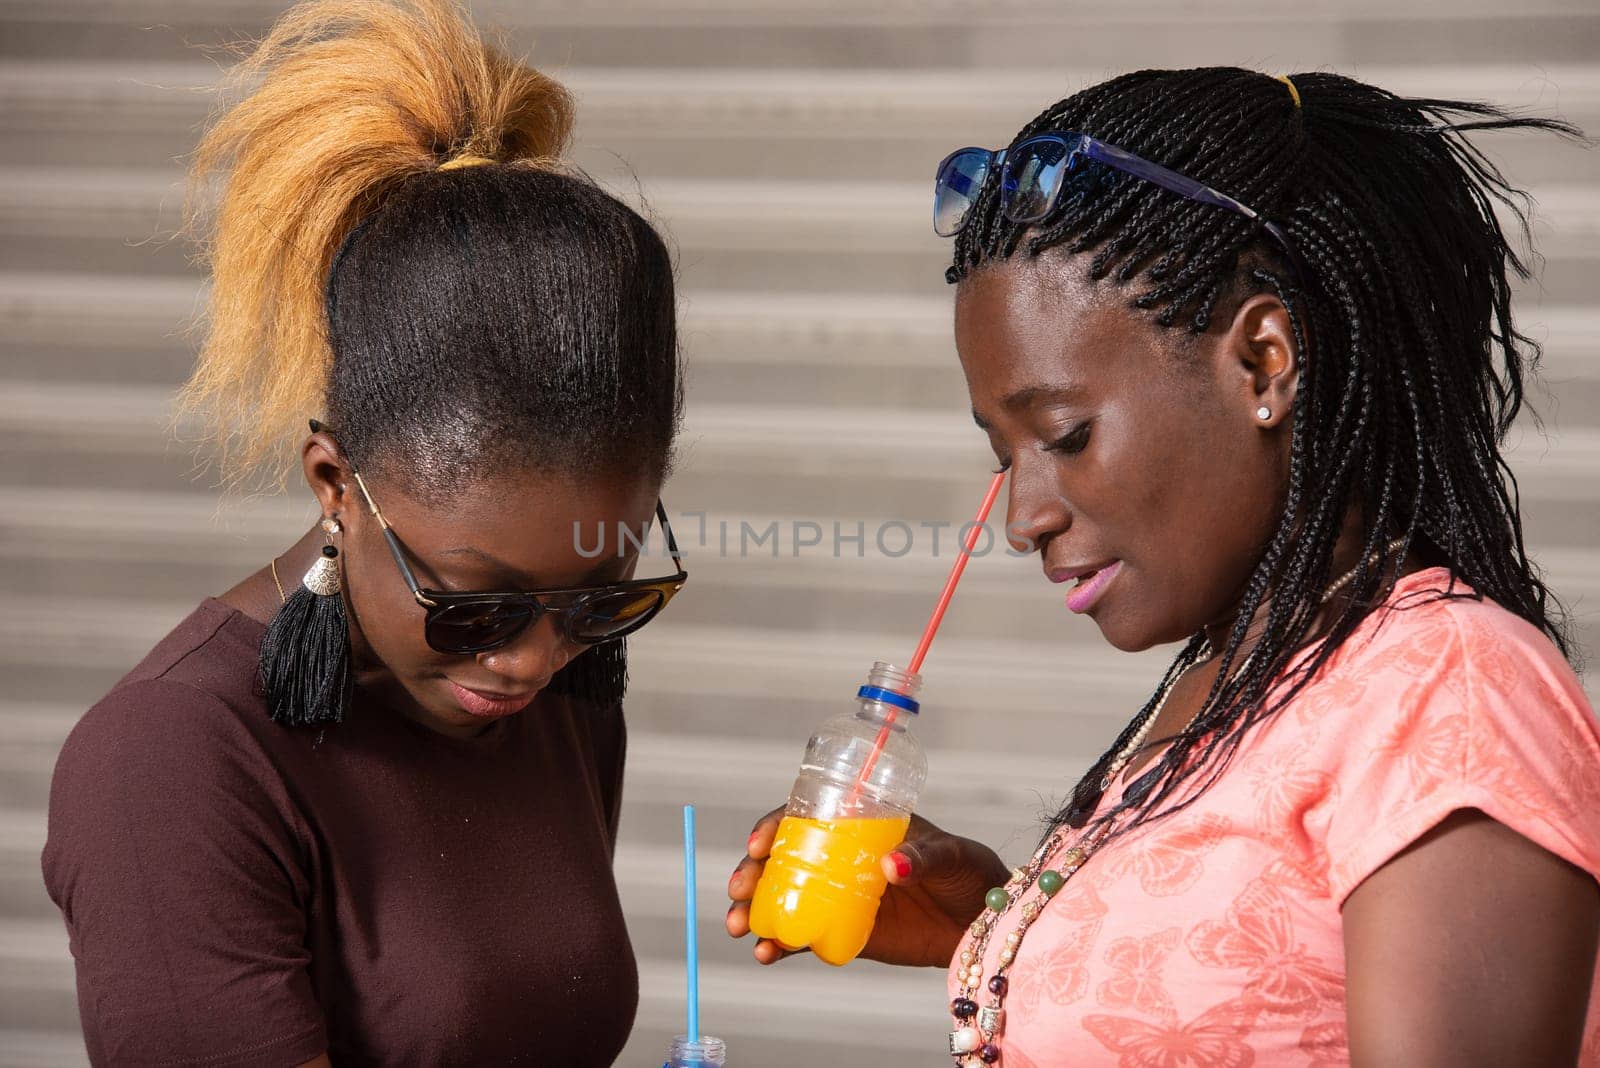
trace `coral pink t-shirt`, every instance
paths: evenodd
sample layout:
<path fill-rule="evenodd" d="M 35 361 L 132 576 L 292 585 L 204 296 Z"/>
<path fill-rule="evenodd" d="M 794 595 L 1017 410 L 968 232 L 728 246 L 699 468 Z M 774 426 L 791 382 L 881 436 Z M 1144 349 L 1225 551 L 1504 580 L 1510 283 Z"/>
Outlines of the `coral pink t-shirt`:
<path fill-rule="evenodd" d="M 1405 577 L 1289 706 L 1249 731 L 1225 773 L 1186 810 L 1112 840 L 1071 877 L 1029 930 L 1010 969 L 999 1068 L 1244 1068 L 1249 1065 L 1315 1068 L 1347 1064 L 1341 905 L 1358 884 L 1456 809 L 1475 808 L 1585 871 L 1600 875 L 1600 732 L 1578 680 L 1553 644 L 1532 626 L 1490 601 L 1436 599 L 1426 590 L 1446 588 L 1448 574 L 1435 568 Z M 1600 1066 L 1600 999 L 1591 998 L 1582 1064 Z M 985 983 L 1021 910 L 1014 908 L 1002 917 L 987 946 Z"/>

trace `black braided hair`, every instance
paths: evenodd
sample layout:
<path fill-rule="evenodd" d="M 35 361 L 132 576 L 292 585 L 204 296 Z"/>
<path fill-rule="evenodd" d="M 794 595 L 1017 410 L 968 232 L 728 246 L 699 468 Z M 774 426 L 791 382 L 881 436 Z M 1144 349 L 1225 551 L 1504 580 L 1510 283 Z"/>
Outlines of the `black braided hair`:
<path fill-rule="evenodd" d="M 1573 661 L 1564 614 L 1525 551 L 1516 482 L 1499 449 L 1523 402 L 1524 378 L 1537 367 L 1538 347 L 1512 325 L 1512 276 L 1530 276 L 1494 213 L 1502 205 L 1528 235 L 1528 201 L 1464 135 L 1479 130 L 1536 129 L 1581 139 L 1578 129 L 1558 120 L 1522 117 L 1483 103 L 1406 98 L 1334 73 L 1291 75 L 1301 102 L 1276 78 L 1237 68 L 1135 72 L 1091 87 L 1044 110 L 1012 142 L 1045 132 L 1084 132 L 1206 183 L 1243 202 L 1284 228 L 1309 271 L 1301 279 L 1256 222 L 1094 163 L 1076 172 L 1051 215 L 1033 226 L 1011 223 L 1001 213 L 998 176 L 991 174 L 955 244 L 949 281 L 1016 254 L 1088 254 L 1088 274 L 1131 289 L 1131 304 L 1165 328 L 1183 323 L 1202 334 L 1218 308 L 1257 293 L 1274 293 L 1288 309 L 1301 362 L 1283 518 L 1250 580 L 1200 716 L 1096 823 L 1117 820 L 1123 830 L 1187 807 L 1221 774 L 1248 729 L 1292 699 L 1383 596 L 1392 561 L 1416 552 L 1457 579 L 1539 628 Z M 1342 610 L 1285 685 L 1276 684 L 1297 650 L 1311 641 L 1343 521 L 1356 504 L 1364 525 L 1361 560 Z M 1051 825 L 1081 824 L 1097 802 L 1110 761 L 1135 730 L 1133 723 L 1082 779 Z M 1253 654 L 1233 671 L 1247 628 L 1265 602 L 1266 618 Z M 1205 640 L 1197 635 L 1178 656 L 1167 678 L 1198 656 Z M 1397 537 L 1404 545 L 1389 556 L 1384 546 Z"/>

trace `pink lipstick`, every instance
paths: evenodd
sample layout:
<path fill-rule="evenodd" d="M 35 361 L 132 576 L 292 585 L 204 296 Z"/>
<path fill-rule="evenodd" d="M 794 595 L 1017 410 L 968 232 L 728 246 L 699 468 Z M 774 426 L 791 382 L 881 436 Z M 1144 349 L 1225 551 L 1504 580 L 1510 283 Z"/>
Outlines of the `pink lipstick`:
<path fill-rule="evenodd" d="M 1098 601 L 1104 590 L 1120 571 L 1121 562 L 1117 561 L 1099 570 L 1078 576 L 1077 584 L 1069 591 L 1065 599 L 1065 604 L 1072 612 L 1081 614 L 1086 612 Z"/>

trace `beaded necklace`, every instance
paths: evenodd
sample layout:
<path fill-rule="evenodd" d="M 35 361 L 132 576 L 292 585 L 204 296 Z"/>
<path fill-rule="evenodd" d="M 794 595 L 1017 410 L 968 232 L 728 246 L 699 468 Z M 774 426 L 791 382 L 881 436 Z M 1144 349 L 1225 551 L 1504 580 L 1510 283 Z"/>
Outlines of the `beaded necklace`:
<path fill-rule="evenodd" d="M 1110 822 L 1091 830 L 1061 854 L 1056 868 L 1046 869 L 1045 864 L 1067 840 L 1066 832 L 1055 831 L 1035 852 L 1026 866 L 1013 869 L 1006 884 L 989 890 L 985 898 L 986 908 L 969 927 L 970 944 L 959 953 L 960 990 L 949 1006 L 955 1026 L 948 1036 L 948 1052 L 964 1068 L 995 1064 L 1002 1054 L 997 1042 L 1004 1028 L 1004 1003 L 1009 987 L 1008 971 L 1029 928 L 1039 917 L 1050 900 L 1112 834 Z M 1142 747 L 1155 721 L 1180 679 L 1196 664 L 1210 657 L 1210 644 L 1205 642 L 1189 661 L 1163 681 L 1162 689 L 1132 737 L 1114 755 L 1100 784 L 1101 791 L 1108 789 L 1118 774 Z M 1003 916 L 1036 887 L 1037 895 L 1022 903 L 1017 928 L 1007 935 L 994 973 L 985 984 L 982 965 L 994 930 Z M 1369 557 L 1335 580 L 1325 590 L 1319 602 L 1324 605 L 1368 563 Z M 1405 539 L 1395 539 L 1377 553 L 1385 557 L 1405 545 Z M 1233 675 L 1243 674 L 1255 655 L 1252 650 Z M 1191 729 L 1206 706 L 1204 702 L 1183 730 Z M 981 1007 L 975 998 L 987 990 L 989 1002 Z"/>

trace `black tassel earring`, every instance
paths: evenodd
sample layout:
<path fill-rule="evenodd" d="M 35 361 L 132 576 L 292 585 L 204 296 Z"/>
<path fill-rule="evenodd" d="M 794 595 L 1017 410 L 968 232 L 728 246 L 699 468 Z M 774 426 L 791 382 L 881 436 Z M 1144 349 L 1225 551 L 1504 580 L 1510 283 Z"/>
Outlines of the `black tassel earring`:
<path fill-rule="evenodd" d="M 287 596 L 269 625 L 260 648 L 259 675 L 272 720 L 292 726 L 334 724 L 342 720 L 353 690 L 348 625 L 342 597 L 337 549 L 331 539 L 341 528 L 337 520 L 328 517 L 321 523 L 330 540 L 293 593 Z"/>
<path fill-rule="evenodd" d="M 556 673 L 548 687 L 551 692 L 586 702 L 597 708 L 607 708 L 622 701 L 627 685 L 627 668 L 625 639 L 617 639 L 595 645 L 583 651 L 566 666 Z"/>

